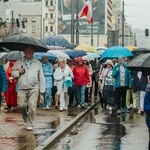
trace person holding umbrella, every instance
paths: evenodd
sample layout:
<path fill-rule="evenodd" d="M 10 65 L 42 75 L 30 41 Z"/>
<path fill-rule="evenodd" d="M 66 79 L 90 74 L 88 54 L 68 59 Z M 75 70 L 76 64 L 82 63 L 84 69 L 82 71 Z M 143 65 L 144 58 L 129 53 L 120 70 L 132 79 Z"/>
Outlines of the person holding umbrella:
<path fill-rule="evenodd" d="M 36 114 L 36 109 L 39 96 L 39 91 L 40 93 L 40 99 L 43 100 L 43 94 L 45 91 L 45 78 L 43 73 L 42 66 L 39 60 L 38 60 L 33 57 L 34 51 L 34 47 L 30 45 L 26 45 L 24 48 L 24 52 L 25 56 L 21 59 L 18 59 L 14 65 L 12 69 L 12 75 L 13 77 L 18 79 L 18 106 L 22 114 L 25 125 L 28 131 L 29 130 L 33 130 L 33 122 L 35 118 Z"/>
<path fill-rule="evenodd" d="M 123 59 L 124 58 L 120 57 L 118 59 L 118 64 L 113 67 L 112 76 L 114 79 L 115 96 L 117 107 L 117 114 L 121 114 L 120 113 L 125 111 L 126 101 L 126 92 L 128 88 L 131 88 L 132 84 L 131 75 L 129 71 L 126 67 L 126 66 L 123 61 Z"/>

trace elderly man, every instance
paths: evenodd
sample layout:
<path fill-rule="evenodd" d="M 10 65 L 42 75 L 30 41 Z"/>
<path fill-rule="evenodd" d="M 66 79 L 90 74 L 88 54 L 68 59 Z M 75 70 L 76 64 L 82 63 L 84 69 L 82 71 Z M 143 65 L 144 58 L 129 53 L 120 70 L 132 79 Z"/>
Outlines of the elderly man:
<path fill-rule="evenodd" d="M 16 78 L 18 78 L 18 106 L 23 116 L 23 119 L 27 128 L 27 130 L 33 130 L 33 122 L 35 118 L 36 112 L 36 110 L 39 94 L 40 91 L 40 97 L 42 97 L 42 95 L 45 91 L 45 80 L 41 64 L 37 59 L 33 58 L 34 50 L 35 49 L 31 46 L 27 46 L 24 50 L 24 54 L 25 54 L 24 58 L 17 60 L 15 64 L 12 69 L 12 75 Z"/>

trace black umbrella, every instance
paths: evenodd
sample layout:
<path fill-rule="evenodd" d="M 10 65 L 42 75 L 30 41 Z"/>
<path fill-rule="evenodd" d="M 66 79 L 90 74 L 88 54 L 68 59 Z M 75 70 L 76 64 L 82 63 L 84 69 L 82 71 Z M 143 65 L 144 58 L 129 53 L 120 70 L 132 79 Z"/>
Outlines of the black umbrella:
<path fill-rule="evenodd" d="M 39 40 L 32 37 L 20 35 L 15 35 L 11 36 L 7 38 L 5 38 L 1 43 L 0 41 L 0 46 L 1 46 L 10 50 L 16 51 L 20 50 L 18 51 L 23 51 L 26 46 L 30 45 L 34 47 L 34 51 L 37 52 L 47 52 L 48 50 L 48 49 L 44 43 L 43 43 Z"/>
<path fill-rule="evenodd" d="M 150 49 L 144 48 L 143 48 L 137 47 L 139 48 L 134 48 L 132 51 L 132 52 L 134 55 L 134 57 L 138 56 L 139 54 L 150 53 Z"/>
<path fill-rule="evenodd" d="M 16 60 L 22 58 L 24 55 L 25 54 L 21 51 L 12 51 L 10 52 L 9 52 L 5 54 L 0 57 L 0 61 L 5 61 Z"/>
<path fill-rule="evenodd" d="M 131 70 L 140 71 L 141 71 L 146 74 L 150 74 L 150 53 L 144 53 L 146 54 L 141 54 L 136 57 L 130 61 L 128 62 L 127 67 L 128 68 Z"/>

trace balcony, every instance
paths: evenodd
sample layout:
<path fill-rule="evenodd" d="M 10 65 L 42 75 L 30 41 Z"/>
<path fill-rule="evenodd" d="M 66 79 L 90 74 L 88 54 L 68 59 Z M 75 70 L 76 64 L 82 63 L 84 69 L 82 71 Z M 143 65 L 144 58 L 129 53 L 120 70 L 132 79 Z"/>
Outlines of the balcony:
<path fill-rule="evenodd" d="M 48 7 L 50 11 L 54 11 L 55 10 L 55 6 L 50 6 Z"/>
<path fill-rule="evenodd" d="M 50 19 L 49 20 L 49 24 L 53 24 L 55 21 L 56 20 L 52 18 Z"/>

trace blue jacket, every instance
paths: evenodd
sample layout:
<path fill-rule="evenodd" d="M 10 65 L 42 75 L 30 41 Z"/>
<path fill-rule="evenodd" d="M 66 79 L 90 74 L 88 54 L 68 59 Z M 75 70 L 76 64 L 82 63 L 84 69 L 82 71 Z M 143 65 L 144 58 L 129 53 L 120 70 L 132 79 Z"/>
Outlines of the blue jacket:
<path fill-rule="evenodd" d="M 144 111 L 146 114 L 146 123 L 149 128 L 150 126 L 150 93 L 146 93 L 145 97 L 144 98 Z"/>
<path fill-rule="evenodd" d="M 113 69 L 112 76 L 114 79 L 114 87 L 116 88 L 121 87 L 120 82 L 120 65 L 118 64 L 114 66 Z M 131 75 L 129 71 L 125 66 L 126 65 L 123 65 L 125 70 L 125 86 L 129 87 L 133 86 L 132 85 Z"/>
<path fill-rule="evenodd" d="M 5 71 L 2 65 L 0 65 L 0 92 L 6 92 L 7 90 L 8 84 L 6 76 Z"/>
<path fill-rule="evenodd" d="M 52 80 L 53 71 L 52 64 L 48 62 L 45 64 L 42 62 L 42 68 L 44 73 L 45 79 L 45 84 L 46 88 L 52 88 L 53 85 Z"/>

